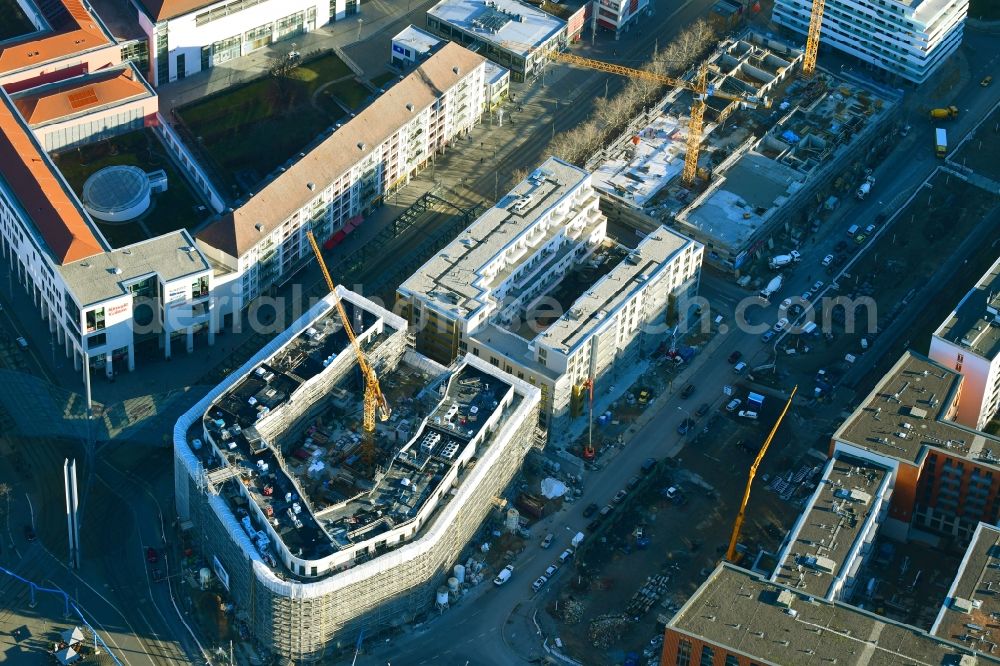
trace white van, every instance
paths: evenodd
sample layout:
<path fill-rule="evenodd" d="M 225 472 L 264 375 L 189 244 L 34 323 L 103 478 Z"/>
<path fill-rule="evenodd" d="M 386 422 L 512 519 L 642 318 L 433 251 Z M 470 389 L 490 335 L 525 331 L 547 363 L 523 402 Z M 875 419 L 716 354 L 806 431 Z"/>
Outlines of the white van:
<path fill-rule="evenodd" d="M 802 333 L 807 335 L 814 334 L 817 329 L 818 329 L 818 325 L 814 321 L 810 321 L 805 324 L 802 329 Z"/>
<path fill-rule="evenodd" d="M 565 549 L 560 555 L 558 559 L 561 563 L 565 563 L 571 557 L 573 553 L 570 549 Z"/>
<path fill-rule="evenodd" d="M 742 402 L 739 398 L 735 398 L 727 404 L 726 409 L 727 411 L 732 412 L 736 410 L 742 403 Z"/>
<path fill-rule="evenodd" d="M 741 361 L 735 365 L 733 369 L 734 373 L 738 374 L 742 374 L 746 369 L 748 367 L 746 363 Z"/>
<path fill-rule="evenodd" d="M 755 420 L 758 418 L 758 414 L 754 411 L 746 410 L 740 410 L 737 416 L 753 420 Z"/>
<path fill-rule="evenodd" d="M 860 227 L 856 224 L 854 224 L 849 227 L 847 231 L 847 235 L 854 237 L 858 232 Z"/>

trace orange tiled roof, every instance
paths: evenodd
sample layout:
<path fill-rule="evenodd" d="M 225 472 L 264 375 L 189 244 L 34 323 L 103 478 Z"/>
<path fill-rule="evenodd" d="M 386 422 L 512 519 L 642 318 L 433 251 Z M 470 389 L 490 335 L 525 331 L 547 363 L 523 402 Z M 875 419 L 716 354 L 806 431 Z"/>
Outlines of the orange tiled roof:
<path fill-rule="evenodd" d="M 19 121 L 9 99 L 0 92 L 0 166 L 0 177 L 6 181 L 40 233 L 56 262 L 62 264 L 78 261 L 106 251 L 76 204 L 73 195 L 65 190 L 58 175 L 27 130 Z"/>
<path fill-rule="evenodd" d="M 80 0 L 56 0 L 58 4 L 55 10 L 56 17 L 48 17 L 53 25 L 54 31 L 40 36 L 32 35 L 12 44 L 0 48 L 0 75 L 57 60 L 69 56 L 113 43 Z"/>
<path fill-rule="evenodd" d="M 37 92 L 32 92 L 14 97 L 14 103 L 24 119 L 32 127 L 45 123 L 75 115 L 93 108 L 151 95 L 150 91 L 139 81 L 134 78 L 132 68 L 126 68 L 100 72 L 90 76 L 72 79 Z"/>
<path fill-rule="evenodd" d="M 140 0 L 150 17 L 156 21 L 162 21 L 177 17 L 208 6 L 216 3 L 219 0 Z"/>

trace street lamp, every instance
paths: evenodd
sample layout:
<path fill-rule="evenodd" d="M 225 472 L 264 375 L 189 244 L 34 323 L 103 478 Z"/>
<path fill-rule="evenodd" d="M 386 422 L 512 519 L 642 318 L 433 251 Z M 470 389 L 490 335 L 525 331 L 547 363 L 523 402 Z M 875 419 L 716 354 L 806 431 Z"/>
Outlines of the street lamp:
<path fill-rule="evenodd" d="M 688 420 L 687 427 L 683 436 L 687 435 L 693 427 L 694 421 L 690 411 L 684 407 L 678 406 L 677 409 L 683 413 L 686 413 Z"/>
<path fill-rule="evenodd" d="M 363 25 L 363 18 L 359 18 L 357 19 L 358 29 L 358 35 L 357 40 L 359 41 L 361 40 Z"/>

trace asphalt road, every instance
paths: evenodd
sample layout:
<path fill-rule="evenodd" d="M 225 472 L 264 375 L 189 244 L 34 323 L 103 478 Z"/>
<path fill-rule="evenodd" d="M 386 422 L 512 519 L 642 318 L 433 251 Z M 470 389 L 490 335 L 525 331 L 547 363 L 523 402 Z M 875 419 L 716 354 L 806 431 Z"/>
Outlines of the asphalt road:
<path fill-rule="evenodd" d="M 711 357 L 688 369 L 675 380 L 675 391 L 689 377 L 697 376 L 697 393 L 687 401 L 675 395 L 661 395 L 653 404 L 658 413 L 633 435 L 629 444 L 610 465 L 588 474 L 583 496 L 533 530 L 536 535 L 553 532 L 558 539 L 550 550 L 542 550 L 533 542 L 515 561 L 515 573 L 508 585 L 474 592 L 482 598 L 466 601 L 411 633 L 377 646 L 369 646 L 370 654 L 359 657 L 358 664 L 483 664 L 487 666 L 531 663 L 521 655 L 541 654 L 541 638 L 527 622 L 509 622 L 514 614 L 530 617 L 572 567 L 565 567 L 556 574 L 556 585 L 550 584 L 534 595 L 529 586 L 558 555 L 575 532 L 582 531 L 589 520 L 581 516 L 588 503 L 606 504 L 628 481 L 647 457 L 682 456 L 683 441 L 674 434 L 688 407 L 712 399 L 717 406 L 722 400 L 721 387 L 733 378 L 727 356 L 736 349 L 755 363 L 767 362 L 774 345 L 760 342 L 761 330 L 746 331 L 733 326 L 717 337 L 717 348 Z M 801 249 L 802 263 L 787 275 L 781 298 L 802 293 L 820 278 L 828 286 L 835 278 L 828 277 L 820 263 L 838 241 L 847 239 L 845 232 L 849 224 L 870 225 L 879 213 L 896 211 L 923 180 L 942 162 L 934 156 L 934 126 L 924 118 L 912 117 L 910 133 L 875 171 L 877 181 L 871 195 L 863 201 L 847 196 L 834 217 Z M 995 67 L 998 56 L 971 62 L 967 83 L 955 98 L 963 113 L 949 125 L 949 134 L 956 143 L 984 116 L 1000 96 L 1000 87 L 982 88 L 977 83 Z M 709 300 L 713 313 L 720 313 L 732 324 L 735 306 L 749 294 L 728 279 L 707 272 L 703 275 L 701 295 Z M 994 38 L 967 32 L 967 53 L 996 53 Z M 747 318 L 756 324 L 776 322 L 779 298 L 766 308 L 751 307 Z M 912 92 L 903 103 L 911 107 L 918 103 Z M 530 141 L 520 149 L 525 153 L 533 149 Z M 877 233 L 886 233 L 890 227 L 883 226 Z"/>

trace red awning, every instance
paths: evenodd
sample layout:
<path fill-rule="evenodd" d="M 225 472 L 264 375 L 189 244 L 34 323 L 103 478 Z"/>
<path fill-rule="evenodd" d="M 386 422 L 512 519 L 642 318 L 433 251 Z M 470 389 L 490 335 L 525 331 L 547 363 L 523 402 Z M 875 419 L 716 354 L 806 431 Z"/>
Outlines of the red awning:
<path fill-rule="evenodd" d="M 338 231 L 325 242 L 323 246 L 325 250 L 330 250 L 337 246 L 347 235 L 343 230 Z"/>

